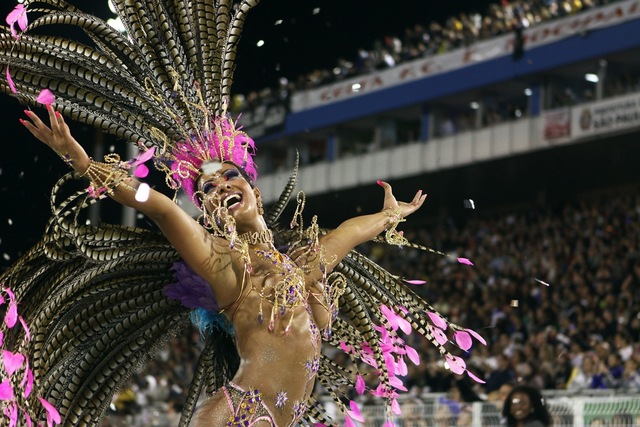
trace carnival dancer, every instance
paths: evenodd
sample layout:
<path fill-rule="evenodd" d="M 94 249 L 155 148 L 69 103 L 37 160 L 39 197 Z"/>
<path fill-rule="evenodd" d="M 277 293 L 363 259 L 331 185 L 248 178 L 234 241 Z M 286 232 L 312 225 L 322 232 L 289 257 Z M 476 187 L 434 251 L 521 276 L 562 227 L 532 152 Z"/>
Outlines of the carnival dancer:
<path fill-rule="evenodd" d="M 137 365 L 144 362 L 158 344 L 180 329 L 191 311 L 206 337 L 180 425 L 225 426 L 288 426 L 300 423 L 332 424 L 312 393 L 318 380 L 346 414 L 347 421 L 362 420 L 356 402 L 342 403 L 348 386 L 386 399 L 389 421 L 399 409 L 396 399 L 406 372 L 406 359 L 419 363 L 417 354 L 401 337 L 415 330 L 436 345 L 455 373 L 468 373 L 463 359 L 448 352 L 449 340 L 466 351 L 475 332 L 446 322 L 432 307 L 406 287 L 406 283 L 353 250 L 356 245 L 375 238 L 399 246 L 412 246 L 395 227 L 423 204 L 426 196 L 419 190 L 411 202 L 397 202 L 388 183 L 379 182 L 385 192 L 381 210 L 347 220 L 334 230 L 321 230 L 315 217 L 303 227 L 304 197 L 301 193 L 290 229 L 276 228 L 277 221 L 293 190 L 293 175 L 277 204 L 265 215 L 253 160 L 254 143 L 227 113 L 236 46 L 247 13 L 258 1 L 166 0 L 112 1 L 128 32 L 122 35 L 101 20 L 59 0 L 24 1 L 15 11 L 0 36 L 0 61 L 6 68 L 7 81 L 0 88 L 29 106 L 46 104 L 48 119 L 44 121 L 30 109 L 22 123 L 37 138 L 49 146 L 74 170 L 55 186 L 52 197 L 53 215 L 42 241 L 0 277 L 3 288 L 13 292 L 32 334 L 23 338 L 7 329 L 3 345 L 31 360 L 20 368 L 35 375 L 34 394 L 16 392 L 26 383 L 9 374 L 7 380 L 14 393 L 1 403 L 15 413 L 41 417 L 32 400 L 41 395 L 59 409 L 64 425 L 97 425 L 113 394 Z M 93 160 L 71 135 L 65 116 L 138 144 L 142 153 L 129 161 L 108 154 L 104 162 Z M 81 225 L 77 220 L 82 208 L 106 196 L 142 212 L 157 224 L 161 232 L 107 225 Z M 185 191 L 203 213 L 194 220 L 169 198 L 135 178 L 149 159 L 166 176 L 169 189 Z M 92 46 L 41 33 L 56 24 L 73 25 L 88 33 Z M 321 342 L 346 351 L 352 359 L 372 368 L 338 366 L 321 353 Z M 88 179 L 89 186 L 60 201 L 60 189 L 76 179 Z M 35 20 L 27 27 L 26 14 L 34 3 Z M 196 412 L 196 405 L 203 390 L 208 397 Z"/>

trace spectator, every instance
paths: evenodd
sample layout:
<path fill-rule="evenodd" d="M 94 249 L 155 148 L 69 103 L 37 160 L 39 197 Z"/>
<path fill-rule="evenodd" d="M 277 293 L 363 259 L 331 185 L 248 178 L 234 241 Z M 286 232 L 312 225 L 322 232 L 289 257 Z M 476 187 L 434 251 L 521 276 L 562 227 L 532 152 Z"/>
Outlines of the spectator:
<path fill-rule="evenodd" d="M 551 425 L 551 418 L 546 406 L 545 400 L 539 390 L 533 387 L 523 385 L 515 386 L 504 402 L 503 413 L 509 427 L 545 427 Z"/>

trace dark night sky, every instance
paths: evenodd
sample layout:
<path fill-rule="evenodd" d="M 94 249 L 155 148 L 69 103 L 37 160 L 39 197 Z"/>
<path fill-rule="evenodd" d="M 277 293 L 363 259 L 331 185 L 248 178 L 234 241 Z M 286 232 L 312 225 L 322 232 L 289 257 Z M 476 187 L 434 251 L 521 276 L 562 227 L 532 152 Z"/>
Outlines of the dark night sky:
<path fill-rule="evenodd" d="M 353 60 L 359 47 L 370 49 L 374 40 L 390 35 L 402 35 L 404 29 L 417 23 L 427 25 L 433 21 L 443 22 L 447 17 L 463 12 L 485 12 L 488 4 L 497 2 L 487 0 L 465 1 L 405 0 L 401 1 L 361 0 L 263 0 L 249 15 L 240 45 L 233 93 L 243 93 L 274 84 L 280 76 L 292 78 L 301 73 L 307 73 L 316 68 L 332 68 L 340 57 Z M 23 109 L 13 98 L 0 95 L 0 128 L 4 131 L 0 141 L 2 148 L 0 159 L 0 272 L 41 237 L 50 213 L 48 200 L 51 187 L 66 169 L 53 152 L 34 139 L 18 122 Z M 106 18 L 111 17 L 106 0 L 76 0 L 70 2 L 82 6 L 83 10 Z M 94 132 L 85 126 L 75 126 L 72 131 L 79 141 L 90 141 Z M 17 3 L 12 0 L 5 0 L 0 8 L 3 18 Z M 264 40 L 264 47 L 256 47 L 257 40 Z"/>

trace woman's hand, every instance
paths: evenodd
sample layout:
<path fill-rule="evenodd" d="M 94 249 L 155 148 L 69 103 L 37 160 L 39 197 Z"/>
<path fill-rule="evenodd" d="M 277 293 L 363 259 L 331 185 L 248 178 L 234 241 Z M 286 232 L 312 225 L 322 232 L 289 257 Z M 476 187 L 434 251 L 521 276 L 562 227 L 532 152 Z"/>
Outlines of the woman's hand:
<path fill-rule="evenodd" d="M 32 122 L 20 119 L 20 122 L 39 140 L 46 144 L 52 149 L 67 163 L 80 173 L 84 173 L 87 169 L 90 163 L 90 159 L 86 152 L 78 142 L 73 137 L 70 132 L 69 128 L 61 114 L 53 109 L 51 105 L 46 106 L 49 116 L 51 127 L 47 126 L 35 113 L 29 110 L 25 110 L 25 113 Z"/>
<path fill-rule="evenodd" d="M 383 211 L 390 211 L 398 215 L 403 218 L 411 214 L 421 207 L 427 196 L 427 194 L 422 194 L 422 190 L 418 191 L 411 202 L 398 202 L 392 192 L 392 187 L 386 182 L 382 181 L 378 181 L 378 184 L 383 187 L 385 193 L 383 205 Z"/>

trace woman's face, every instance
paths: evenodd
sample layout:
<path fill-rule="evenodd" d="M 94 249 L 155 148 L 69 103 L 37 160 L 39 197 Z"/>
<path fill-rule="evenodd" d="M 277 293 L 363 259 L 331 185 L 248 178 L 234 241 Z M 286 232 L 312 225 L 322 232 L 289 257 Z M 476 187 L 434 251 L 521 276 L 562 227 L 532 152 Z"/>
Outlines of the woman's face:
<path fill-rule="evenodd" d="M 529 416 L 533 409 L 531 401 L 529 395 L 523 392 L 516 392 L 512 395 L 511 402 L 511 406 L 510 411 L 512 416 L 517 420 L 524 420 Z"/>
<path fill-rule="evenodd" d="M 237 167 L 230 163 L 224 163 L 213 166 L 207 165 L 203 165 L 203 175 L 199 178 L 198 187 L 203 194 L 203 202 L 205 209 L 209 212 L 213 212 L 221 205 L 226 207 L 228 211 L 237 221 L 242 218 L 253 215 L 257 215 L 257 198 L 259 195 L 259 191 L 251 187 L 249 183 L 243 176 Z"/>

